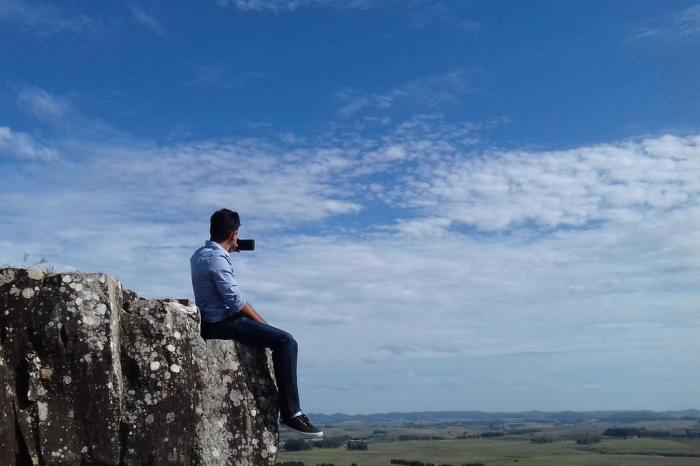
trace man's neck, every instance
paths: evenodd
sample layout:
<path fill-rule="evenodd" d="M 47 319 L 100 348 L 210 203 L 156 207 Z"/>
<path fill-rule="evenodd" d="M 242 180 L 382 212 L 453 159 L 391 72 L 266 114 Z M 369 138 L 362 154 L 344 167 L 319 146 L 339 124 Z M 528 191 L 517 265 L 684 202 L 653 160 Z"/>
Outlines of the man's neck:
<path fill-rule="evenodd" d="M 233 246 L 233 244 L 228 241 L 218 242 L 219 241 L 209 240 L 217 244 L 222 247 L 225 251 L 230 252 L 230 251 Z"/>

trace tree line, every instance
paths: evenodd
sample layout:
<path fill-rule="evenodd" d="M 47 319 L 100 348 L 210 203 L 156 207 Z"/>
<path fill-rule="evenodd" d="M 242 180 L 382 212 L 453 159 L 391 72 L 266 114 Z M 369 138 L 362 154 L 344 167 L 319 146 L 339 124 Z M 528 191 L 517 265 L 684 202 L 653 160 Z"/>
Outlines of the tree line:
<path fill-rule="evenodd" d="M 700 438 L 700 430 L 690 429 L 672 431 L 662 430 L 649 430 L 644 428 L 624 427 L 614 427 L 606 429 L 603 433 L 603 436 L 617 438 L 639 437 L 656 438 Z"/>

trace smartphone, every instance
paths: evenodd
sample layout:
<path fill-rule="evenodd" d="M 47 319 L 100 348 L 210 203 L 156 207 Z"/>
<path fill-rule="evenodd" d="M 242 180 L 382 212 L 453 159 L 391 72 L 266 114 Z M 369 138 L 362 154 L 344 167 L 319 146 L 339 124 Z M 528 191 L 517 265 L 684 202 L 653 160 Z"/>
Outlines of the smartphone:
<path fill-rule="evenodd" d="M 237 248 L 232 251 L 234 252 L 247 251 L 251 251 L 255 250 L 255 240 L 253 239 L 238 239 L 237 244 Z"/>

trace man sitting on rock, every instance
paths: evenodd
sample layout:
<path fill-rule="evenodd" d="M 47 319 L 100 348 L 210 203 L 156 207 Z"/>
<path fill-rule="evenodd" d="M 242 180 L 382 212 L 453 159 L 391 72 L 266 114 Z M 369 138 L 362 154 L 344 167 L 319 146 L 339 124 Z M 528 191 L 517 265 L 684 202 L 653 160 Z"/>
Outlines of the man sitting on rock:
<path fill-rule="evenodd" d="M 271 348 L 272 353 L 275 377 L 279 391 L 281 423 L 288 428 L 309 437 L 323 437 L 323 432 L 310 423 L 306 415 L 301 412 L 297 384 L 297 343 L 289 333 L 269 325 L 265 321 L 244 298 L 237 284 L 233 270 L 229 252 L 237 248 L 240 219 L 238 213 L 227 209 L 217 210 L 211 217 L 210 230 L 210 240 L 205 242 L 204 246 L 196 250 L 190 260 L 192 281 L 196 303 L 200 310 L 202 319 L 202 337 L 206 339 L 220 339 L 235 340 L 250 346 Z"/>

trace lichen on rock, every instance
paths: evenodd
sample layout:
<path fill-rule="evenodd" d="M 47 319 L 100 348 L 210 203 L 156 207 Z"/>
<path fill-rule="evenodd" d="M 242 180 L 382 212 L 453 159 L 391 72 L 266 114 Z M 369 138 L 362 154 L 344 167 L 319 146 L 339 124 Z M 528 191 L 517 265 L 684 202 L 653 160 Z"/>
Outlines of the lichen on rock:
<path fill-rule="evenodd" d="M 170 299 L 146 300 L 123 288 L 118 280 L 107 275 L 72 272 L 47 275 L 35 269 L 0 268 L 0 465 L 44 464 L 69 465 L 136 465 L 145 464 L 200 465 L 274 465 L 278 443 L 277 420 L 277 394 L 270 366 L 270 354 L 232 341 L 204 340 L 200 337 L 200 314 L 192 301 Z"/>

